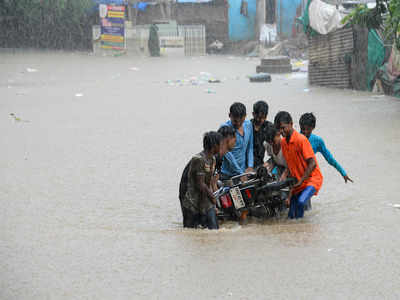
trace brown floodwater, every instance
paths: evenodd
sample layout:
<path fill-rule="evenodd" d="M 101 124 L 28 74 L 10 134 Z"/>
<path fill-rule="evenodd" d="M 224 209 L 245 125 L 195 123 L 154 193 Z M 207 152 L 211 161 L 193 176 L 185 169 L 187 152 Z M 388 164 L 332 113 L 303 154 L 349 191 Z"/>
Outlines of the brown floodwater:
<path fill-rule="evenodd" d="M 272 75 L 272 83 L 250 83 L 246 76 L 254 73 L 258 60 L 240 57 L 216 56 L 190 58 L 172 54 L 159 58 L 121 57 L 97 57 L 82 53 L 22 52 L 0 54 L 0 299 L 318 299 L 398 299 L 400 295 L 400 210 L 392 205 L 400 204 L 400 100 L 368 93 L 308 86 L 306 74 Z M 270 121 L 279 110 L 291 111 L 296 123 L 303 112 L 313 111 L 317 117 L 316 133 L 324 138 L 329 149 L 355 182 L 348 185 L 319 153 L 317 158 L 324 176 L 324 184 L 318 196 L 313 198 L 313 208 L 300 222 L 283 218 L 268 221 L 252 220 L 245 227 L 228 221 L 218 232 L 182 229 L 179 202 L 177 197 L 180 175 L 191 155 L 201 150 L 203 132 L 216 129 L 227 119 L 230 104 L 237 100 L 245 103 L 250 117 L 253 103 L 261 98 L 270 104 Z M 210 77 L 209 73 L 223 83 L 193 85 L 168 81 Z"/>

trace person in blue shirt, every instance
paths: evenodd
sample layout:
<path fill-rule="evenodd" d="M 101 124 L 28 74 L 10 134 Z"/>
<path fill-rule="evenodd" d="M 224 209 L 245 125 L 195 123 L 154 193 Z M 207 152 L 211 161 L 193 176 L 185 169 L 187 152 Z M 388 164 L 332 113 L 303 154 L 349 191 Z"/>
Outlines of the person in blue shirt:
<path fill-rule="evenodd" d="M 300 125 L 301 133 L 307 137 L 312 147 L 315 154 L 319 152 L 323 155 L 327 162 L 335 168 L 341 174 L 344 179 L 345 183 L 349 182 L 347 181 L 353 182 L 353 180 L 348 176 L 346 172 L 341 166 L 335 159 L 331 153 L 327 148 L 322 138 L 312 133 L 315 128 L 316 124 L 316 118 L 313 113 L 306 113 L 301 116 L 299 121 Z"/>
<path fill-rule="evenodd" d="M 231 105 L 229 115 L 230 120 L 225 123 L 221 126 L 230 126 L 234 128 L 236 133 L 236 142 L 234 147 L 230 152 L 226 153 L 223 159 L 221 171 L 221 179 L 226 179 L 248 172 L 253 171 L 254 164 L 253 141 L 253 128 L 252 124 L 249 120 L 245 120 L 246 116 L 246 108 L 244 104 L 237 102 Z"/>

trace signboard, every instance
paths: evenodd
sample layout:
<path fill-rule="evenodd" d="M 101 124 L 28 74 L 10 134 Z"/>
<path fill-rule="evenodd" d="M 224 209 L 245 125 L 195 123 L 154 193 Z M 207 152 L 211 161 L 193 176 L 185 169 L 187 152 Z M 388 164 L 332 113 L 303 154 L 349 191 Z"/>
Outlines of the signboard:
<path fill-rule="evenodd" d="M 101 48 L 106 49 L 122 50 L 125 49 L 125 30 L 124 26 L 125 14 L 125 6 L 118 6 L 101 4 L 99 8 L 101 25 Z"/>

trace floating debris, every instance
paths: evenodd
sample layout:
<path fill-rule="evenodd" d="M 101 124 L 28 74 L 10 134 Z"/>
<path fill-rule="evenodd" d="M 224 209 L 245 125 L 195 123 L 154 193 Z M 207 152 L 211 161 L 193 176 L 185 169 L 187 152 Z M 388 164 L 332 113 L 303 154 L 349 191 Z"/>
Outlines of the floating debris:
<path fill-rule="evenodd" d="M 223 82 L 221 80 L 216 78 L 211 74 L 207 72 L 200 72 L 200 76 L 196 76 L 190 75 L 191 76 L 186 76 L 182 79 L 171 80 L 171 79 L 164 82 L 171 86 L 195 86 L 202 85 L 208 83 L 219 83 Z"/>
<path fill-rule="evenodd" d="M 38 72 L 38 70 L 33 68 L 28 68 L 25 70 L 29 73 L 33 73 Z"/>
<path fill-rule="evenodd" d="M 111 55 L 114 57 L 118 57 L 122 56 L 126 54 L 126 51 L 122 51 L 114 53 Z"/>
<path fill-rule="evenodd" d="M 294 72 L 290 74 L 291 75 L 287 77 L 290 79 L 306 79 L 308 77 L 308 73 L 306 72 Z"/>
<path fill-rule="evenodd" d="M 248 76 L 250 82 L 271 82 L 271 75 L 267 73 L 259 73 L 259 74 Z"/>
<path fill-rule="evenodd" d="M 216 91 L 210 89 L 206 89 L 205 92 L 205 93 L 210 94 L 216 94 Z"/>
<path fill-rule="evenodd" d="M 14 113 L 10 113 L 10 116 L 17 122 L 29 122 L 31 121 L 20 119 L 22 118 L 17 117 Z"/>

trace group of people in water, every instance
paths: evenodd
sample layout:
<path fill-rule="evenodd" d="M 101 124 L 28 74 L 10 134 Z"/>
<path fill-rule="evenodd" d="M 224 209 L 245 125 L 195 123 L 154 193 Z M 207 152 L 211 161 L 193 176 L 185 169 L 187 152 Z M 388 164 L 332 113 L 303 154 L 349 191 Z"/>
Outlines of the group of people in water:
<path fill-rule="evenodd" d="M 267 120 L 269 108 L 265 101 L 258 101 L 253 106 L 253 119 L 246 121 L 246 106 L 242 103 L 238 102 L 231 104 L 229 112 L 229 120 L 216 131 L 211 131 L 204 134 L 203 139 L 203 151 L 193 156 L 184 169 L 181 179 L 179 190 L 179 196 L 183 218 L 183 226 L 189 228 L 206 227 L 210 229 L 218 229 L 216 201 L 213 193 L 217 190 L 217 180 L 226 180 L 238 175 L 242 175 L 241 180 L 246 182 L 247 178 L 246 173 L 252 172 L 261 167 L 266 167 L 269 172 L 278 172 L 280 180 L 284 180 L 289 176 L 297 178 L 297 183 L 291 188 L 285 203 L 289 207 L 288 218 L 303 218 L 305 210 L 311 207 L 311 197 L 318 194 L 323 182 L 323 178 L 315 154 L 320 152 L 329 164 L 336 168 L 346 183 L 352 180 L 327 148 L 322 138 L 312 133 L 316 126 L 316 118 L 313 113 L 304 113 L 299 120 L 301 132 L 297 132 L 293 126 L 293 120 L 289 112 L 281 111 L 275 116 L 273 124 Z M 269 158 L 265 161 L 266 152 Z"/>

